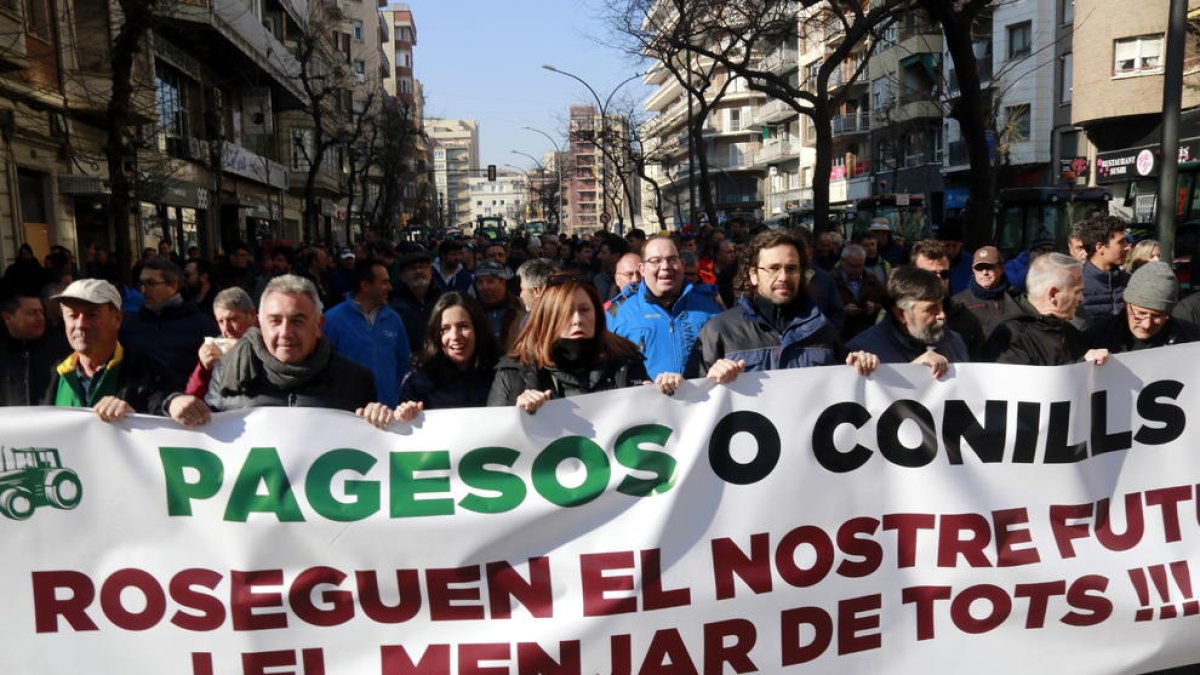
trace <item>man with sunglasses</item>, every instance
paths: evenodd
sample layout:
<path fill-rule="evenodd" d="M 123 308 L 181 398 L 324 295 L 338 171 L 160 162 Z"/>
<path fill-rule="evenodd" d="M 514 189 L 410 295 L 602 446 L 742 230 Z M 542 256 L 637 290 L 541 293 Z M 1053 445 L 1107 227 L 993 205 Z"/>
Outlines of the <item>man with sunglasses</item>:
<path fill-rule="evenodd" d="M 880 363 L 874 356 L 865 352 L 847 353 L 839 337 L 837 328 L 822 313 L 807 284 L 807 246 L 786 230 L 767 230 L 756 235 L 748 245 L 744 268 L 739 272 L 736 284 L 739 297 L 735 305 L 707 324 L 701 334 L 701 360 L 708 377 L 720 383 L 729 383 L 744 371 L 752 372 L 847 363 L 866 375 Z"/>
<path fill-rule="evenodd" d="M 144 297 L 144 304 L 139 312 L 126 314 L 122 322 L 120 333 L 121 344 L 128 350 L 151 355 L 168 367 L 172 389 L 182 391 L 196 362 L 196 355 L 206 336 L 220 336 L 219 328 L 211 315 L 204 314 L 193 301 L 182 296 L 183 271 L 167 258 L 161 256 L 145 261 L 139 274 L 138 283 Z"/>
<path fill-rule="evenodd" d="M 652 379 L 662 372 L 681 373 L 687 378 L 701 375 L 698 355 L 694 350 L 704 324 L 723 310 L 715 299 L 715 287 L 695 287 L 685 281 L 683 263 L 676 245 L 669 237 L 657 236 L 648 240 L 643 248 L 643 257 L 640 269 L 643 282 L 620 303 L 614 302 L 615 314 L 609 326 L 613 332 L 634 342 L 645 357 L 647 372 Z"/>
<path fill-rule="evenodd" d="M 910 259 L 912 266 L 932 273 L 940 279 L 946 296 L 943 305 L 946 326 L 958 334 L 966 345 L 970 355 L 981 354 L 987 338 L 981 321 L 950 293 L 951 261 L 943 241 L 928 239 L 916 242 L 913 246 Z"/>

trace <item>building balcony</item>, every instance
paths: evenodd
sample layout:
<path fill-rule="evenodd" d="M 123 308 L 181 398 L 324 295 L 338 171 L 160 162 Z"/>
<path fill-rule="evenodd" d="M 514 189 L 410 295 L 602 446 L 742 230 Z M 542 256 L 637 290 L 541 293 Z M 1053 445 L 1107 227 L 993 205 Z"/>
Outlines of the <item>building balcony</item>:
<path fill-rule="evenodd" d="M 755 154 L 755 163 L 762 166 L 798 158 L 801 153 L 802 143 L 792 140 L 785 141 L 776 140 L 765 143 Z"/>
<path fill-rule="evenodd" d="M 829 90 L 833 91 L 847 86 L 856 87 L 860 86 L 865 87 L 869 81 L 869 66 L 863 68 L 861 73 L 857 72 L 862 64 L 862 56 L 852 62 L 844 63 L 831 73 L 829 84 Z M 856 72 L 859 76 L 855 77 Z"/>
<path fill-rule="evenodd" d="M 289 98 L 275 102 L 279 108 L 299 107 L 307 98 L 296 76 L 300 69 L 288 46 L 278 40 L 246 6 L 242 0 L 183 0 L 179 2 L 158 3 L 156 11 L 160 24 L 156 31 L 165 34 L 155 44 L 156 49 L 175 49 L 193 56 L 203 63 L 223 64 L 232 70 L 245 73 L 250 65 L 271 77 L 271 85 Z M 289 2 L 280 2 L 289 14 L 295 10 Z"/>
<path fill-rule="evenodd" d="M 757 64 L 757 68 L 774 74 L 784 75 L 799 69 L 799 53 L 795 46 L 778 48 L 764 56 Z"/>
<path fill-rule="evenodd" d="M 798 117 L 799 114 L 784 101 L 775 99 L 760 105 L 756 108 L 754 116 L 754 124 L 759 125 L 775 123 Z"/>
<path fill-rule="evenodd" d="M 860 112 L 835 117 L 832 121 L 832 134 L 835 138 L 845 136 L 866 133 L 870 131 L 870 111 L 858 111 Z"/>

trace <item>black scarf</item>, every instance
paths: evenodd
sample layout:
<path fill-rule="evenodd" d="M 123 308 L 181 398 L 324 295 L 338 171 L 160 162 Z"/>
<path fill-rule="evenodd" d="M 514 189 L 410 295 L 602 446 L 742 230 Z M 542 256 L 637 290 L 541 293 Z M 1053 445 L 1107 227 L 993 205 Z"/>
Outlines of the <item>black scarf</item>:
<path fill-rule="evenodd" d="M 242 392 L 247 384 L 256 379 L 262 380 L 279 389 L 289 391 L 304 386 L 327 368 L 333 357 L 333 350 L 328 340 L 320 338 L 312 354 L 303 362 L 298 364 L 286 364 L 278 361 L 267 349 L 259 327 L 251 327 L 223 359 L 222 394 L 231 395 Z"/>
<path fill-rule="evenodd" d="M 567 370 L 588 369 L 595 363 L 599 339 L 594 336 L 590 338 L 571 339 L 561 338 L 556 339 L 552 345 L 551 356 L 556 367 L 561 370 Z"/>

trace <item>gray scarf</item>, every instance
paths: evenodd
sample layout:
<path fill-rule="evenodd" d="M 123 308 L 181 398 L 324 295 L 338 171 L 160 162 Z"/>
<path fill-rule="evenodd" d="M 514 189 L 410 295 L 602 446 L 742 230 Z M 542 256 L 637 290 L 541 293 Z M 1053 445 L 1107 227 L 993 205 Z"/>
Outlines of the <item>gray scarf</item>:
<path fill-rule="evenodd" d="M 328 340 L 320 338 L 313 353 L 301 364 L 283 364 L 268 352 L 259 327 L 251 327 L 229 353 L 222 358 L 223 367 L 221 391 L 222 395 L 229 396 L 244 393 L 247 385 L 254 380 L 264 381 L 281 390 L 290 391 L 301 387 L 313 379 L 328 366 L 333 356 L 333 350 Z"/>

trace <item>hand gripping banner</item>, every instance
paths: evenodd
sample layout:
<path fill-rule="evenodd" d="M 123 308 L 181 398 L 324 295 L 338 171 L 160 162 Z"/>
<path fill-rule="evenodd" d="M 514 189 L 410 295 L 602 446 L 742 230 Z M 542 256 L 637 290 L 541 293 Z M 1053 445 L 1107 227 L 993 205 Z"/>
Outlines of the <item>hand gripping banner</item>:
<path fill-rule="evenodd" d="M 684 674 L 752 673 L 1139 673 L 1200 661 L 1200 430 L 1197 426 L 1200 344 L 1123 355 L 1105 364 L 1047 368 L 964 364 L 938 382 L 921 366 L 884 367 L 865 379 L 844 366 L 742 376 L 730 387 L 692 380 L 669 398 L 648 387 L 550 402 L 534 416 L 512 408 L 432 412 L 383 432 L 346 413 L 309 409 L 268 409 L 222 414 L 200 430 L 185 430 L 169 420 L 140 416 L 105 425 L 89 411 L 45 408 L 0 409 L 0 537 L 0 673 L 19 675 L 118 673 L 129 675 Z"/>

